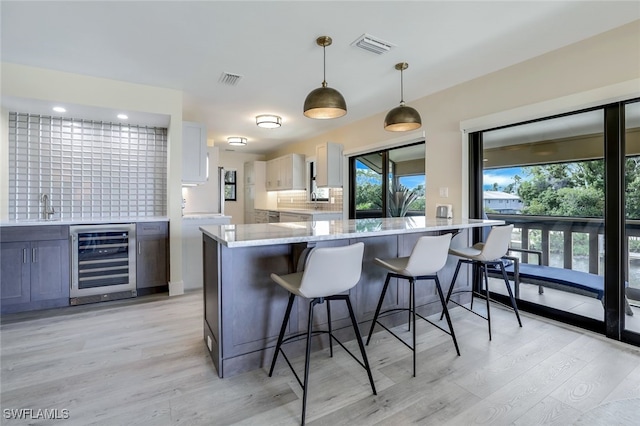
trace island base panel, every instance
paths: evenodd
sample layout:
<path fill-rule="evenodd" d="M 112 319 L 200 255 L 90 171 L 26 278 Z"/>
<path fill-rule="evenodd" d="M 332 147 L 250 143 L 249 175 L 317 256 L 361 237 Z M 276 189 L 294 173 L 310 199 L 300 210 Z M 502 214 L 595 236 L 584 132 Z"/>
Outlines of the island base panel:
<path fill-rule="evenodd" d="M 250 247 L 229 248 L 204 235 L 204 293 L 205 301 L 204 342 L 221 378 L 260 368 L 269 368 L 277 338 L 277 329 L 281 323 L 288 295 L 280 291 L 269 277 L 271 272 L 282 274 L 293 272 L 301 249 L 307 246 L 342 245 L 362 241 L 366 244 L 362 280 L 349 292 L 362 335 L 368 335 L 375 305 L 386 275 L 385 271 L 373 265 L 374 257 L 396 257 L 409 255 L 415 241 L 421 235 L 433 235 L 433 231 L 408 235 L 392 235 L 309 243 L 297 243 Z M 416 297 L 421 315 L 437 314 L 442 310 L 433 282 L 418 283 Z M 306 300 L 296 297 L 286 337 L 306 329 L 307 311 Z M 353 330 L 344 319 L 339 304 L 332 304 L 333 329 L 343 343 L 354 339 Z M 457 259 L 451 256 L 442 272 L 438 273 L 444 293 L 448 290 Z M 390 305 L 403 306 L 408 304 L 408 289 L 400 282 L 393 293 L 393 300 L 389 300 Z M 326 308 L 324 304 L 316 307 L 314 327 L 326 329 Z M 286 345 L 287 356 L 293 357 L 304 354 L 304 340 Z M 406 323 L 406 314 L 399 313 L 384 319 L 386 325 L 392 326 Z M 322 335 L 313 339 L 313 351 L 328 349 L 328 336 Z M 461 246 L 468 245 L 468 232 L 464 230 L 454 238 L 452 244 Z M 468 271 L 462 269 L 455 287 L 462 288 L 468 286 L 466 279 Z M 454 295 L 454 300 L 468 301 L 468 294 Z M 341 350 L 337 344 L 334 349 Z M 381 327 L 374 332 L 382 331 Z"/>

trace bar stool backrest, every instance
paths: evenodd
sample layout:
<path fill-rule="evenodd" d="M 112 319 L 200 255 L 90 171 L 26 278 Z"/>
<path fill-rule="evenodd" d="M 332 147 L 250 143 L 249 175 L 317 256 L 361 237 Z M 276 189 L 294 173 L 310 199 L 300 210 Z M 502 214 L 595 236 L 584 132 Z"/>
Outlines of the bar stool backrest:
<path fill-rule="evenodd" d="M 492 227 L 490 232 L 480 254 L 477 257 L 478 260 L 491 261 L 499 259 L 507 253 L 511 238 L 511 233 L 515 225 L 511 224 Z"/>
<path fill-rule="evenodd" d="M 412 276 L 419 276 L 432 275 L 444 267 L 447 259 L 449 247 L 452 237 L 452 233 L 447 233 L 439 236 L 424 236 L 420 237 L 414 246 L 405 270 Z"/>
<path fill-rule="evenodd" d="M 307 258 L 299 291 L 306 298 L 324 297 L 338 294 L 348 290 L 355 286 L 360 279 L 364 249 L 364 243 L 359 242 L 348 246 L 316 248 L 312 249 Z"/>

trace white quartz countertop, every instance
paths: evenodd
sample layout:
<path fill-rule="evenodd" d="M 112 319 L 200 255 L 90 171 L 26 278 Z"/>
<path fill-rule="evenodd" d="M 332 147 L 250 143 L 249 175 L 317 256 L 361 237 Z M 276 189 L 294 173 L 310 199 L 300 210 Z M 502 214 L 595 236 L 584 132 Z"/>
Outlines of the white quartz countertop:
<path fill-rule="evenodd" d="M 199 228 L 204 234 L 230 248 L 331 240 L 386 235 L 393 235 L 432 231 L 443 231 L 487 226 L 502 225 L 505 221 L 495 220 L 461 219 L 443 219 L 427 218 L 423 216 L 410 216 L 412 217 L 368 219 L 318 221 L 312 222 L 270 223 L 236 225 L 217 225 L 203 226 Z"/>
<path fill-rule="evenodd" d="M 187 213 L 183 214 L 182 219 L 185 220 L 191 220 L 212 219 L 231 219 L 231 216 L 224 215 L 219 213 L 214 213 L 201 212 L 197 213 Z"/>
<path fill-rule="evenodd" d="M 6 227 L 13 226 L 33 226 L 56 225 L 74 225 L 97 224 L 109 224 L 132 223 L 169 221 L 169 218 L 165 216 L 152 216 L 148 217 L 137 217 L 115 218 L 88 218 L 72 219 L 70 218 L 46 220 L 36 219 L 10 220 L 0 222 L 0 226 Z"/>
<path fill-rule="evenodd" d="M 257 209 L 255 210 L 272 211 L 283 213 L 302 214 L 315 216 L 328 215 L 342 214 L 341 210 L 330 211 L 330 210 L 303 209 Z"/>

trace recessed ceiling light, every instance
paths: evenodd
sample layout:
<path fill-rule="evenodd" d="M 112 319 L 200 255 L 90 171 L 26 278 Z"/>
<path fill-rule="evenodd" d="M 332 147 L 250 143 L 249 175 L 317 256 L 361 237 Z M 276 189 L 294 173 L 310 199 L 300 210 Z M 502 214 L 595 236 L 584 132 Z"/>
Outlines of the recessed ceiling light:
<path fill-rule="evenodd" d="M 124 120 L 127 120 L 128 118 L 129 117 L 125 114 L 121 114 L 123 113 L 119 114 L 118 113 L 117 118 Z"/>
<path fill-rule="evenodd" d="M 59 106 L 55 106 L 54 108 L 53 106 L 53 111 L 61 113 L 66 112 L 66 109 L 63 107 Z"/>

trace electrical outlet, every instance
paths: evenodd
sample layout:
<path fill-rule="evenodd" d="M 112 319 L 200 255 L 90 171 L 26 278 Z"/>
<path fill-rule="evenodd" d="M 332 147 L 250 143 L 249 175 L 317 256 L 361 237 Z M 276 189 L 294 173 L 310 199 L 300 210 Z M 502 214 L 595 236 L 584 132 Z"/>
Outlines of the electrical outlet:
<path fill-rule="evenodd" d="M 330 197 L 330 203 L 333 204 L 335 203 L 335 197 Z"/>
<path fill-rule="evenodd" d="M 208 334 L 207 337 L 207 344 L 209 351 L 212 351 L 212 340 L 210 336 Z"/>
<path fill-rule="evenodd" d="M 293 197 L 290 198 L 290 203 L 293 203 L 294 201 Z"/>
<path fill-rule="evenodd" d="M 448 198 L 448 187 L 440 187 L 439 189 L 439 193 L 440 197 L 447 198 Z"/>

